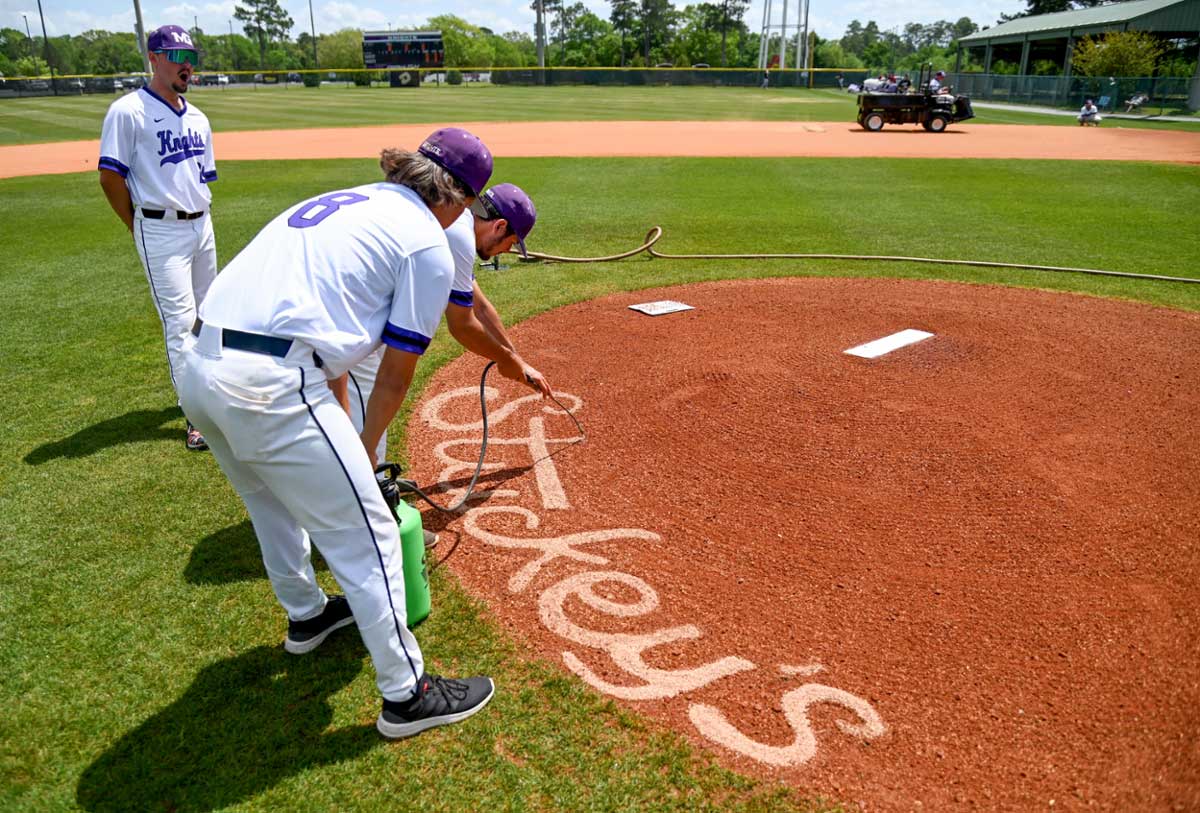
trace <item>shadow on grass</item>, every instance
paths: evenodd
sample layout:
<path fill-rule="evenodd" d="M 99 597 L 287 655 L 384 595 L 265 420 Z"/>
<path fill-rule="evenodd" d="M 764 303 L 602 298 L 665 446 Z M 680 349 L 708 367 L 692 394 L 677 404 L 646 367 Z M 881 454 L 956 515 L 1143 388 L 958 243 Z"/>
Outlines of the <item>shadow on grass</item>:
<path fill-rule="evenodd" d="M 207 585 L 216 585 L 267 579 L 257 538 L 251 522 L 247 519 L 236 525 L 230 526 L 207 536 L 195 545 L 183 573 L 185 581 L 190 584 Z M 327 569 L 327 565 L 314 547 L 312 558 L 314 570 Z"/>
<path fill-rule="evenodd" d="M 177 428 L 165 429 L 162 424 L 180 419 L 183 415 L 176 405 L 159 410 L 138 410 L 105 420 L 82 429 L 68 437 L 38 446 L 25 456 L 24 462 L 31 465 L 38 465 L 62 458 L 79 458 L 89 456 L 113 446 L 150 440 L 176 440 L 183 443 L 183 432 Z"/>
<path fill-rule="evenodd" d="M 125 735 L 84 771 L 77 786 L 76 802 L 87 811 L 167 810 L 174 811 L 208 811 L 235 805 L 262 793 L 287 778 L 318 766 L 354 759 L 382 742 L 371 724 L 327 731 L 332 715 L 327 698 L 350 683 L 363 667 L 362 646 L 358 636 L 349 631 L 328 640 L 316 656 L 293 657 L 277 647 L 260 647 L 203 668 L 184 695 Z"/>

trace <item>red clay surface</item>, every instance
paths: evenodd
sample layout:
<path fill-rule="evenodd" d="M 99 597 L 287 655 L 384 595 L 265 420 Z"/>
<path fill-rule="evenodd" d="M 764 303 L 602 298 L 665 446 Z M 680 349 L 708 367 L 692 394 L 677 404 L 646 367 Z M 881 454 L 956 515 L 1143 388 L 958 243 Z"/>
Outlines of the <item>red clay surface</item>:
<path fill-rule="evenodd" d="M 617 295 L 556 310 L 515 327 L 514 341 L 578 413 L 589 439 L 570 448 L 553 441 L 576 435 L 571 420 L 526 398 L 527 389 L 496 379 L 487 487 L 502 489 L 444 528 L 438 555 L 513 635 L 621 702 L 682 732 L 734 768 L 878 810 L 1200 810 L 1200 388 L 1200 315 L 1061 293 L 937 282 L 833 279 L 788 279 L 711 283 Z M 437 373 L 411 422 L 411 460 L 417 481 L 466 483 L 479 450 L 478 359 L 465 356 Z M 929 331 L 936 337 L 872 361 L 842 351 L 906 328 Z M 683 300 L 697 309 L 652 319 L 625 306 L 658 299 Z"/>
<path fill-rule="evenodd" d="M 1005 125 L 955 125 L 939 136 L 913 127 L 889 127 L 880 133 L 868 133 L 853 123 L 711 121 L 659 122 L 606 122 L 460 123 L 487 143 L 495 155 L 503 157 L 694 156 L 741 157 L 803 157 L 1025 158 L 1091 160 L 1124 160 L 1200 163 L 1200 133 L 1135 129 Z M 247 160 L 375 157 L 384 146 L 416 146 L 432 130 L 430 124 L 371 127 L 232 132 L 218 132 L 213 136 L 217 160 Z M 96 169 L 99 140 L 0 147 L 0 177 L 79 172 Z"/>

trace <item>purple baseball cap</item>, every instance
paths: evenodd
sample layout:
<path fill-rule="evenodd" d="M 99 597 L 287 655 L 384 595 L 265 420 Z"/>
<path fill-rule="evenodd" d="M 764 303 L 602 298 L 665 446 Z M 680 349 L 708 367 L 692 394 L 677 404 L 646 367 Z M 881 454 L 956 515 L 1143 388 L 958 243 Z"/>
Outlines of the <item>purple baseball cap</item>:
<path fill-rule="evenodd" d="M 489 151 L 478 137 L 461 128 L 443 128 L 434 132 L 421 144 L 418 151 L 438 164 L 470 189 L 475 197 L 485 187 L 492 174 L 493 160 Z"/>
<path fill-rule="evenodd" d="M 537 215 L 536 210 L 529 196 L 519 187 L 507 183 L 494 186 L 486 190 L 472 206 L 472 212 L 486 220 L 493 220 L 501 218 L 507 221 L 509 227 L 517 236 L 522 255 L 528 257 L 524 240 L 532 230 L 535 224 Z"/>
<path fill-rule="evenodd" d="M 174 25 L 165 25 L 151 32 L 148 37 L 147 49 L 152 52 L 172 49 L 197 51 L 191 36 L 184 28 Z"/>

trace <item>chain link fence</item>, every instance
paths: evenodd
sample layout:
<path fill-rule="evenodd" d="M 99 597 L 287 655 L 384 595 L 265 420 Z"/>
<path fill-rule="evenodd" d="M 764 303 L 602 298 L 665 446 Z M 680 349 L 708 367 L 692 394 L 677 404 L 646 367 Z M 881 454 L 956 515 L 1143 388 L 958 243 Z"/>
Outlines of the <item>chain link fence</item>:
<path fill-rule="evenodd" d="M 1072 77 L 963 73 L 952 75 L 950 82 L 957 93 L 965 94 L 975 101 L 1021 104 L 1067 109 L 1079 109 L 1087 99 L 1092 99 L 1104 112 L 1159 113 L 1174 111 L 1186 111 L 1189 91 L 1192 79 L 1180 77 Z"/>

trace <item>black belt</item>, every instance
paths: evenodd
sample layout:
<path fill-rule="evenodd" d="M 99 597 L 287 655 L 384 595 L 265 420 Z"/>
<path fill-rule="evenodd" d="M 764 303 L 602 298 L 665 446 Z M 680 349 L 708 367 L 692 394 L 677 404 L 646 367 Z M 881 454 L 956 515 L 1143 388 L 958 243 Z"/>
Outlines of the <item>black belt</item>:
<path fill-rule="evenodd" d="M 285 358 L 290 351 L 294 340 L 260 334 L 246 332 L 222 328 L 222 346 L 233 349 L 281 358 Z M 315 365 L 319 368 L 323 368 L 323 361 L 317 353 L 313 351 L 313 358 Z M 193 333 L 198 336 L 203 323 L 197 319 L 193 328 Z"/>
<path fill-rule="evenodd" d="M 140 208 L 144 217 L 159 220 L 164 219 L 169 211 L 173 212 L 177 220 L 193 220 L 201 217 L 207 212 L 203 211 L 191 213 L 175 210 L 159 210 Z"/>

